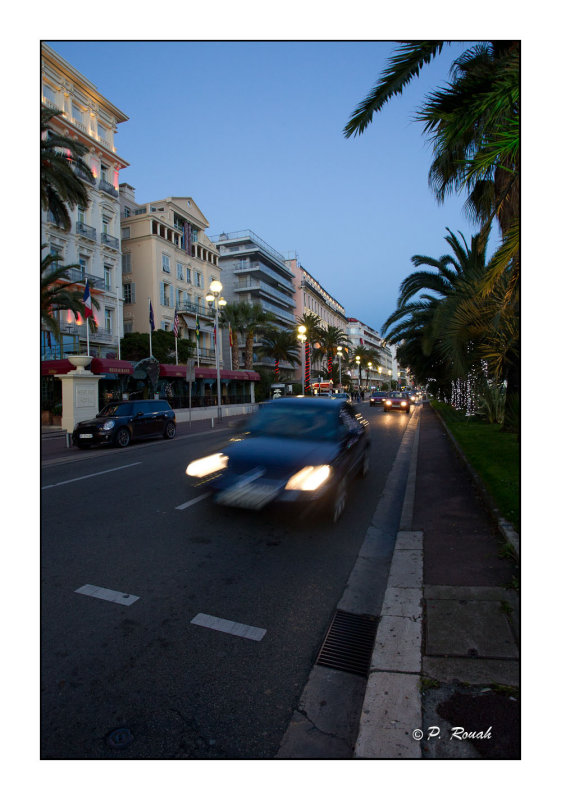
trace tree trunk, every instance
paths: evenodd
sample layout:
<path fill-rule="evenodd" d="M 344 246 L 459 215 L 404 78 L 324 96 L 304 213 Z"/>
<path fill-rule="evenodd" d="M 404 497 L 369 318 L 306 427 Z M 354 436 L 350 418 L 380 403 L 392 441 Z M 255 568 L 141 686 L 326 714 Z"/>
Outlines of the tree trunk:
<path fill-rule="evenodd" d="M 245 369 L 253 369 L 253 355 L 254 335 L 253 331 L 247 333 L 245 348 Z"/>

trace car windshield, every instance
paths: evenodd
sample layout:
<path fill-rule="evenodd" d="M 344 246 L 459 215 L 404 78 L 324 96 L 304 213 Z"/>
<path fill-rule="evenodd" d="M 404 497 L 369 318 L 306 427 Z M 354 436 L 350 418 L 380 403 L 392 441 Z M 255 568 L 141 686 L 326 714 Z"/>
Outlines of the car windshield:
<path fill-rule="evenodd" d="M 114 403 L 106 406 L 99 412 L 97 416 L 103 417 L 126 416 L 130 413 L 130 404 L 118 404 Z"/>
<path fill-rule="evenodd" d="M 329 410 L 328 408 L 323 409 L 298 407 L 280 407 L 274 404 L 264 406 L 252 417 L 247 429 L 254 436 L 266 436 L 319 441 L 324 440 L 334 441 L 337 437 L 338 429 L 338 409 Z"/>
<path fill-rule="evenodd" d="M 392 392 L 389 396 L 393 398 L 403 398 L 408 399 L 409 395 L 407 393 L 403 392 Z"/>

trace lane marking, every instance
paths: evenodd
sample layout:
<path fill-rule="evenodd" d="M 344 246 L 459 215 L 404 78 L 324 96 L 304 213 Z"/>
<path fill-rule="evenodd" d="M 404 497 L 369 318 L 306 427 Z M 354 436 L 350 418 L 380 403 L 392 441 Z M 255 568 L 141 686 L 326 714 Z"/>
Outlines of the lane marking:
<path fill-rule="evenodd" d="M 210 496 L 212 492 L 208 492 L 195 498 L 180 505 L 175 507 L 176 510 L 183 510 L 197 503 Z"/>
<path fill-rule="evenodd" d="M 87 584 L 74 591 L 77 593 L 105 600 L 127 606 L 129 606 L 138 600 L 138 596 L 128 594 L 88 584 Z"/>
<path fill-rule="evenodd" d="M 262 640 L 266 633 L 266 629 L 259 628 L 215 617 L 207 614 L 199 613 L 191 620 L 191 624 L 193 624 L 233 635 L 258 641 Z"/>
<path fill-rule="evenodd" d="M 41 487 L 42 490 L 52 488 L 63 485 L 78 481 L 83 480 L 102 475 L 115 471 L 124 469 L 141 464 L 143 462 L 134 462 L 126 465 L 102 471 L 96 473 L 92 473 L 84 476 L 48 485 Z"/>

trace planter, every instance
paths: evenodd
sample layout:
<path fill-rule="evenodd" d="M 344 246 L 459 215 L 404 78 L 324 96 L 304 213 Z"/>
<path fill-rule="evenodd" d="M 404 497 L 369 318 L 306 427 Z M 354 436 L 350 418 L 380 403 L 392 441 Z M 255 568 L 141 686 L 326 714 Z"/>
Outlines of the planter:
<path fill-rule="evenodd" d="M 80 372 L 84 372 L 86 367 L 91 363 L 93 357 L 86 355 L 74 355 L 72 356 L 68 356 L 68 361 L 75 367 L 75 371 Z"/>

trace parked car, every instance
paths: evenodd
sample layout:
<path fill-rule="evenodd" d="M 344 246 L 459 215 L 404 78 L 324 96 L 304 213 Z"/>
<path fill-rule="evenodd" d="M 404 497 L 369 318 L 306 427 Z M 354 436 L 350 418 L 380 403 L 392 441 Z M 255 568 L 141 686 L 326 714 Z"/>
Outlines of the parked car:
<path fill-rule="evenodd" d="M 108 404 L 93 419 L 77 423 L 72 434 L 73 443 L 80 448 L 87 448 L 93 445 L 108 443 L 121 447 L 126 447 L 133 440 L 159 435 L 172 440 L 176 435 L 175 413 L 166 400 L 131 400 Z"/>
<path fill-rule="evenodd" d="M 281 399 L 262 405 L 254 415 L 242 423 L 243 428 L 223 450 L 191 462 L 185 472 L 190 478 L 204 479 L 206 488 L 210 487 L 218 504 L 257 510 L 274 506 L 304 510 L 322 507 L 334 522 L 339 519 L 346 504 L 350 479 L 355 475 L 366 476 L 370 462 L 370 445 L 367 421 L 344 400 L 325 401 L 319 398 L 294 397 Z"/>
<path fill-rule="evenodd" d="M 383 401 L 388 397 L 388 393 L 384 391 L 374 391 L 370 397 L 370 406 L 382 405 Z"/>
<path fill-rule="evenodd" d="M 397 391 L 389 393 L 387 398 L 383 402 L 384 413 L 393 410 L 399 410 L 407 412 L 405 413 L 410 413 L 411 400 L 408 392 L 400 392 Z"/>

